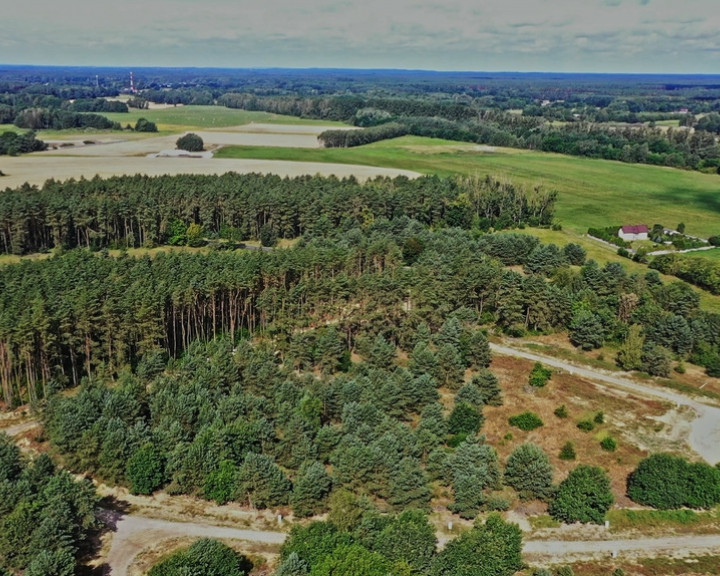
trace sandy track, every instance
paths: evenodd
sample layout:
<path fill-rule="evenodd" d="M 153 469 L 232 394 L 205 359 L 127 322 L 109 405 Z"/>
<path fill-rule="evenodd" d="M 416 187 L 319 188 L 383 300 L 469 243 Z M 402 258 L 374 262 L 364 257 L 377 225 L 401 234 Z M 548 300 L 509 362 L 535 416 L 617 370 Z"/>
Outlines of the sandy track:
<path fill-rule="evenodd" d="M 29 420 L 12 425 L 5 428 L 0 428 L 0 432 L 2 432 L 12 437 L 16 436 L 23 433 L 40 426 L 39 422 L 33 420 Z"/>
<path fill-rule="evenodd" d="M 622 552 L 632 552 L 643 557 L 668 556 L 679 553 L 700 552 L 720 552 L 720 535 L 690 535 L 658 538 L 620 539 L 583 541 L 549 541 L 529 540 L 524 542 L 523 551 L 525 556 L 538 557 L 548 556 L 556 560 L 560 557 L 566 561 L 572 558 L 589 558 L 599 555 L 604 555 L 608 557 L 615 553 L 622 557 Z"/>
<path fill-rule="evenodd" d="M 500 354 L 519 357 L 534 361 L 539 361 L 545 364 L 589 379 L 603 386 L 618 388 L 643 396 L 665 400 L 673 403 L 680 407 L 685 406 L 694 411 L 696 416 L 691 423 L 688 441 L 689 446 L 711 465 L 720 462 L 720 408 L 714 405 L 690 398 L 679 393 L 637 382 L 627 377 L 618 376 L 610 373 L 578 366 L 552 357 L 530 352 L 506 345 L 491 344 L 489 345 L 493 351 Z"/>

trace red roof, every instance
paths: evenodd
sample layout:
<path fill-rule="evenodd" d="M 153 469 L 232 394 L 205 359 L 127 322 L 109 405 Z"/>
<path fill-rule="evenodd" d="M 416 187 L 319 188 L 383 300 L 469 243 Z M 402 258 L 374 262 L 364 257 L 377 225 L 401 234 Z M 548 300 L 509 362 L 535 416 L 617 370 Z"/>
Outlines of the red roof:
<path fill-rule="evenodd" d="M 622 226 L 622 232 L 626 234 L 636 234 L 647 233 L 650 231 L 646 225 L 631 225 L 629 226 Z"/>

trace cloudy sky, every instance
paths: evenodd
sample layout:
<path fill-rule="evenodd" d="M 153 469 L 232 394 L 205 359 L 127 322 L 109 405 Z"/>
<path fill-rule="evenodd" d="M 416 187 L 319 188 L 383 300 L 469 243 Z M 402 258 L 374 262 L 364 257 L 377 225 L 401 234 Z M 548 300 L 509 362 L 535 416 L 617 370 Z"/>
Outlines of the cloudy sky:
<path fill-rule="evenodd" d="M 720 8 L 716 0 L 361 0 L 8 0 L 0 19 L 0 64 L 158 66 L 408 68 L 441 70 L 720 73 Z"/>

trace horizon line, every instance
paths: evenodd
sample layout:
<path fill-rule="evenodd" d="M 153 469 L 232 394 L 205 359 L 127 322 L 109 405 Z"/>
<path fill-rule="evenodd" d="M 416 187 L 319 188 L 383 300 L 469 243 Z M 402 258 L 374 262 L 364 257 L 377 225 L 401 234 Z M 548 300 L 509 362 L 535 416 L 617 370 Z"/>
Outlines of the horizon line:
<path fill-rule="evenodd" d="M 311 66 L 304 67 L 282 66 L 201 66 L 151 65 L 132 66 L 128 65 L 43 64 L 22 64 L 0 63 L 0 68 L 46 68 L 140 70 L 214 70 L 237 71 L 324 71 L 329 72 L 338 71 L 377 72 L 420 72 L 444 74 L 540 74 L 610 76 L 683 76 L 696 77 L 700 76 L 717 77 L 720 73 L 698 72 L 693 73 L 685 72 L 620 72 L 606 71 L 602 72 L 592 71 L 526 70 L 449 70 L 433 69 L 429 68 L 363 67 Z"/>

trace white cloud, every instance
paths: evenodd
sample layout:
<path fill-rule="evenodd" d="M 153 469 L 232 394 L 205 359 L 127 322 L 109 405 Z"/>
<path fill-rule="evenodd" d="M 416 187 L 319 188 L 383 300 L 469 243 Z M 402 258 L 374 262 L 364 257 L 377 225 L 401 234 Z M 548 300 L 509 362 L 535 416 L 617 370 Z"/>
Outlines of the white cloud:
<path fill-rule="evenodd" d="M 460 68 L 517 69 L 556 69 L 560 66 L 591 70 L 661 71 L 663 66 L 691 63 L 695 71 L 720 72 L 711 52 L 720 48 L 716 33 L 720 26 L 720 11 L 714 8 L 715 0 L 538 0 L 371 0 L 362 2 L 342 0 L 215 0 L 211 3 L 194 0 L 63 0 L 62 4 L 41 0 L 22 0 L 5 7 L 0 27 L 3 49 L 0 60 L 10 63 L 157 65 L 284 66 L 359 66 Z M 665 53 L 673 53 L 675 60 L 662 60 Z M 34 47 L 26 38 L 41 39 Z"/>

